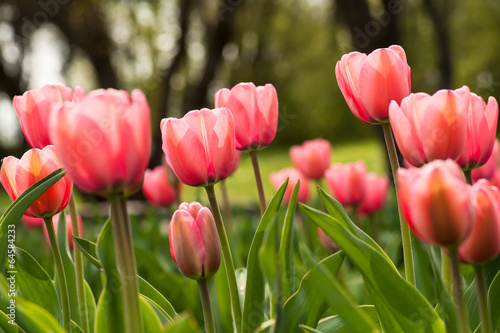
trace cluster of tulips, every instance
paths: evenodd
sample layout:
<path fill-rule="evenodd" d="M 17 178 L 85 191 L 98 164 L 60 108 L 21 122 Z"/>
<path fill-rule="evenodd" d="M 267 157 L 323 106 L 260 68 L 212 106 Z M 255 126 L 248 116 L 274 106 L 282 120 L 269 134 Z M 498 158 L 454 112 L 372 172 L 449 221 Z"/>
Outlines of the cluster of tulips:
<path fill-rule="evenodd" d="M 230 176 L 238 166 L 240 151 L 249 152 L 254 170 L 262 219 L 255 234 L 249 256 L 258 256 L 266 247 L 275 245 L 265 224 L 271 219 L 275 200 L 267 201 L 256 155 L 274 140 L 278 121 L 278 97 L 273 85 L 256 86 L 252 83 L 239 83 L 231 89 L 221 89 L 214 95 L 215 108 L 190 111 L 184 117 L 163 119 L 160 125 L 166 164 L 146 171 L 151 148 L 151 128 L 149 104 L 141 91 L 95 90 L 85 94 L 79 86 L 73 90 L 62 85 L 47 85 L 14 98 L 13 103 L 27 140 L 33 148 L 19 159 L 10 156 L 3 159 L 0 180 L 12 201 L 21 200 L 32 185 L 49 177 L 62 167 L 65 174 L 35 200 L 23 214 L 27 217 L 43 219 L 53 252 L 62 312 L 62 327 L 69 333 L 77 324 L 82 332 L 91 332 L 86 305 L 78 306 L 78 320 L 71 311 L 64 267 L 52 218 L 68 207 L 72 232 L 76 242 L 83 239 L 73 193 L 73 184 L 82 192 L 102 196 L 110 201 L 111 215 L 99 238 L 105 238 L 111 228 L 123 307 L 123 323 L 106 321 L 100 313 L 106 313 L 106 288 L 98 302 L 96 325 L 102 331 L 148 332 L 141 298 L 126 198 L 142 188 L 147 199 L 157 206 L 179 204 L 170 221 L 168 236 L 171 255 L 181 273 L 199 284 L 206 332 L 214 332 L 216 327 L 212 311 L 207 280 L 218 271 L 222 258 L 229 294 L 234 331 L 254 332 L 265 318 L 261 303 L 246 296 L 242 304 L 229 240 L 213 185 Z M 353 332 L 390 331 L 392 326 L 407 332 L 445 332 L 445 325 L 430 305 L 415 289 L 414 261 L 409 227 L 421 242 L 441 247 L 442 278 L 449 292 L 453 291 L 457 308 L 456 322 L 449 324 L 449 316 L 443 321 L 460 332 L 469 332 L 460 263 L 473 264 L 475 270 L 483 332 L 494 332 L 497 319 L 492 319 L 488 304 L 484 273 L 485 264 L 500 254 L 500 203 L 497 166 L 498 146 L 495 142 L 499 106 L 492 96 L 486 103 L 465 86 L 456 90 L 441 90 L 432 95 L 411 92 L 410 68 L 401 46 L 392 46 L 367 55 L 355 52 L 344 55 L 334 68 L 338 84 L 351 111 L 362 123 L 382 125 L 401 212 L 400 221 L 406 283 L 393 285 L 410 294 L 402 295 L 423 306 L 422 313 L 408 319 L 390 312 L 400 310 L 384 297 L 349 241 L 368 248 L 378 258 L 388 260 L 378 245 L 355 224 L 350 224 L 347 212 L 333 208 L 341 205 L 354 216 L 371 216 L 385 205 L 389 188 L 389 177 L 368 173 L 364 163 L 330 164 L 330 143 L 322 139 L 310 140 L 289 150 L 294 167 L 271 173 L 271 182 L 293 213 L 298 200 L 303 211 L 317 223 L 319 240 L 326 249 L 344 251 L 362 271 L 375 300 L 378 320 L 374 321 L 361 309 L 350 307 L 351 302 L 344 292 L 339 292 L 339 301 L 328 299 L 328 304 Z M 261 267 L 249 259 L 246 293 L 257 292 L 264 301 L 264 275 L 271 291 L 270 326 L 279 331 L 292 321 L 286 311 L 294 306 L 294 286 L 285 277 L 276 284 L 271 282 L 277 273 L 272 269 L 265 275 L 265 256 L 261 256 Z M 180 202 L 181 184 L 205 188 L 211 209 L 196 202 Z M 305 205 L 311 197 L 310 181 L 321 186 L 324 179 L 334 199 L 328 199 L 320 189 L 320 196 L 328 215 Z M 78 304 L 87 302 L 80 245 L 74 247 Z M 406 163 L 406 168 L 399 168 L 393 135 Z M 398 282 L 399 274 L 390 263 L 382 274 L 390 274 Z M 291 298 L 283 301 L 273 292 L 280 287 Z M 327 275 L 333 290 L 340 288 L 334 275 Z M 324 264 L 310 275 L 322 279 Z M 290 239 L 289 226 L 285 222 L 282 239 Z M 276 258 L 278 270 L 291 263 Z M 303 331 L 317 332 L 316 328 L 303 325 Z M 307 324 L 315 326 L 319 323 L 307 316 Z M 340 251 L 328 260 L 342 260 Z M 283 240 L 279 248 L 293 248 Z"/>

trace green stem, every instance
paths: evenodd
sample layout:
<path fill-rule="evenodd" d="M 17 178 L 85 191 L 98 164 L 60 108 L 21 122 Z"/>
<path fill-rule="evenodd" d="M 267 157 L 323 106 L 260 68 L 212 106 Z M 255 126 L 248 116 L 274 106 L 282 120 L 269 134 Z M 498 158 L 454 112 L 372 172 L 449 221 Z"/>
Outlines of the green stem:
<path fill-rule="evenodd" d="M 415 280 L 413 259 L 410 233 L 408 225 L 404 222 L 401 214 L 401 210 L 397 194 L 398 185 L 397 178 L 397 172 L 399 165 L 396 148 L 389 122 L 381 125 L 383 130 L 384 136 L 389 158 L 396 192 L 396 198 L 401 231 L 403 249 L 406 280 L 413 285 L 415 285 Z"/>
<path fill-rule="evenodd" d="M 136 265 L 131 234 L 131 229 L 126 204 L 126 200 L 122 194 L 110 196 L 112 223 L 118 271 L 120 273 L 122 286 L 125 326 L 127 333 L 139 333 L 143 331 L 141 314 L 140 309 Z"/>
<path fill-rule="evenodd" d="M 232 308 L 233 317 L 237 332 L 241 332 L 241 327 L 242 315 L 236 278 L 232 255 L 225 228 L 223 222 L 213 185 L 209 185 L 205 187 L 215 221 L 220 243 L 228 282 Z"/>
<path fill-rule="evenodd" d="M 207 279 L 202 279 L 198 281 L 201 298 L 202 303 L 203 313 L 205 324 L 205 329 L 206 333 L 216 333 L 215 327 L 212 310 L 209 293 Z"/>
<path fill-rule="evenodd" d="M 89 328 L 87 306 L 85 290 L 85 283 L 84 274 L 83 259 L 82 254 L 78 246 L 74 246 L 73 251 L 75 263 L 75 270 L 77 290 L 77 298 L 79 306 L 80 322 L 81 327 L 84 332 L 89 332 Z M 72 234 L 76 237 L 81 237 L 79 228 L 78 217 L 74 195 L 72 195 L 70 199 L 69 206 L 69 211 L 71 220 L 72 230 Z"/>
<path fill-rule="evenodd" d="M 56 273 L 59 280 L 61 300 L 62 305 L 63 319 L 63 323 L 64 329 L 68 332 L 70 332 L 71 326 L 70 307 L 68 290 L 67 286 L 67 282 L 60 251 L 56 238 L 55 232 L 52 220 L 53 219 L 49 217 L 44 219 L 48 234 L 54 258 L 55 266 Z"/>
<path fill-rule="evenodd" d="M 449 256 L 448 256 L 445 251 L 443 247 L 441 250 L 441 262 L 442 268 L 441 273 L 443 282 L 446 288 L 450 295 L 452 294 L 453 284 L 453 276 L 451 268 L 451 264 Z"/>
<path fill-rule="evenodd" d="M 463 287 L 461 273 L 460 273 L 458 256 L 456 247 L 450 247 L 449 252 L 452 269 L 454 280 L 454 295 L 457 308 L 457 315 L 458 333 L 468 333 L 469 331 L 467 312 L 463 295 Z"/>
<path fill-rule="evenodd" d="M 476 284 L 480 308 L 481 322 L 482 320 L 481 329 L 482 333 L 489 333 L 493 332 L 492 325 L 491 316 L 488 308 L 487 291 L 486 281 L 484 271 L 484 265 L 478 265 L 474 267 L 475 271 Z"/>
<path fill-rule="evenodd" d="M 251 157 L 257 188 L 259 197 L 259 201 L 260 205 L 261 215 L 263 215 L 265 211 L 267 206 L 266 201 L 264 189 L 261 175 L 257 156 L 257 151 L 255 150 L 250 150 L 249 152 Z"/>
<path fill-rule="evenodd" d="M 468 184 L 472 185 L 473 183 L 472 173 L 472 169 L 468 169 L 470 170 L 463 171 L 467 182 Z"/>

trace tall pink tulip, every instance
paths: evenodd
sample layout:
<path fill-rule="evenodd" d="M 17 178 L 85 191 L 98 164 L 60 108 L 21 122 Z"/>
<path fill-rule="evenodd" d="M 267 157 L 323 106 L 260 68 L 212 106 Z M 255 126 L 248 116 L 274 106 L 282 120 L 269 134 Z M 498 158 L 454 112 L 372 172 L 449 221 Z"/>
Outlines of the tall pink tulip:
<path fill-rule="evenodd" d="M 300 180 L 300 184 L 297 199 L 298 202 L 307 202 L 310 197 L 310 187 L 309 180 L 297 170 L 292 168 L 286 168 L 279 171 L 273 172 L 270 175 L 270 179 L 273 186 L 277 191 L 280 187 L 286 180 L 288 177 L 289 181 L 287 187 L 284 194 L 283 200 L 289 204 L 293 190 L 299 180 Z"/>
<path fill-rule="evenodd" d="M 463 152 L 456 162 L 465 170 L 469 170 L 485 164 L 491 155 L 495 140 L 498 118 L 498 103 L 494 97 L 489 97 L 487 105 L 482 98 L 472 93 L 471 92 L 469 105 L 467 111 L 468 115 L 467 138 Z"/>
<path fill-rule="evenodd" d="M 364 215 L 371 215 L 378 211 L 382 209 L 386 203 L 389 187 L 389 180 L 387 176 L 380 176 L 374 173 L 368 173 L 365 178 L 365 186 L 364 197 L 362 202 L 358 209 L 358 213 L 363 216 Z"/>
<path fill-rule="evenodd" d="M 458 253 L 460 260 L 467 263 L 476 264 L 486 262 L 495 258 L 500 254 L 500 196 L 498 188 L 491 185 L 486 179 L 481 179 L 472 186 L 471 195 L 475 213 L 474 223 L 471 231 L 459 248 Z"/>
<path fill-rule="evenodd" d="M 74 95 L 72 89 L 61 84 L 50 85 L 48 84 L 37 90 L 31 90 L 26 92 L 21 96 L 15 96 L 13 99 L 13 106 L 20 120 L 22 129 L 27 141 L 32 147 L 41 149 L 46 146 L 52 144 L 49 135 L 49 124 L 48 124 L 53 107 L 58 104 L 64 102 L 78 101 L 84 97 L 84 90 L 80 87 L 76 87 Z"/>
<path fill-rule="evenodd" d="M 342 56 L 341 60 L 336 63 L 335 72 L 339 87 L 352 113 L 361 121 L 367 123 L 386 123 L 389 117 L 388 112 L 389 104 L 393 100 L 398 103 L 411 92 L 411 70 L 407 63 L 406 55 L 402 47 L 393 45 L 388 48 L 377 49 L 368 55 L 357 52 L 352 52 Z"/>
<path fill-rule="evenodd" d="M 167 172 L 174 172 L 170 169 L 162 166 L 158 166 L 153 169 L 146 169 L 144 176 L 144 180 L 142 189 L 145 196 L 151 203 L 157 206 L 169 206 L 177 201 L 177 196 L 182 187 L 178 182 L 177 189 L 169 183 Z"/>
<path fill-rule="evenodd" d="M 357 205 L 361 204 L 365 194 L 365 189 L 366 167 L 363 161 L 353 162 L 354 163 L 341 164 L 339 163 L 331 165 L 330 168 L 326 170 L 325 177 L 332 194 L 342 205 L 346 206 Z"/>
<path fill-rule="evenodd" d="M 459 244 L 468 234 L 471 230 L 474 216 L 473 208 L 470 199 L 470 191 L 459 166 L 453 160 L 437 160 L 427 164 L 420 168 L 404 169 L 399 169 L 398 174 L 399 187 L 398 195 L 404 217 L 415 234 L 424 242 L 434 245 L 447 246 Z"/>
<path fill-rule="evenodd" d="M 172 118 L 162 119 L 161 127 L 163 142 L 163 149 L 165 153 L 167 162 L 181 181 L 186 185 L 195 186 L 206 186 L 217 182 L 229 176 L 234 169 L 236 161 L 234 122 L 231 112 L 226 108 L 219 108 L 214 110 L 204 109 L 191 111 L 180 119 Z"/>
<path fill-rule="evenodd" d="M 424 93 L 413 94 L 403 99 L 400 106 L 394 100 L 390 105 L 389 113 L 391 126 L 398 146 L 402 154 L 407 161 L 417 167 L 436 159 L 450 159 L 457 160 L 461 155 L 466 144 L 468 120 L 468 109 L 470 93 L 468 86 L 455 90 L 440 90 L 431 96 Z"/>
<path fill-rule="evenodd" d="M 182 274 L 189 278 L 197 280 L 205 279 L 217 272 L 220 264 L 220 248 L 214 219 L 209 209 L 196 202 L 189 203 L 183 202 L 173 215 L 169 227 L 169 233 L 170 251 L 173 258 Z"/>
<path fill-rule="evenodd" d="M 319 179 L 323 178 L 325 172 L 328 168 L 330 164 L 331 146 L 329 141 L 320 138 L 312 140 L 307 140 L 301 145 L 292 146 L 289 151 L 292 161 L 297 169 L 304 175 L 310 179 Z"/>
<path fill-rule="evenodd" d="M 500 142 L 496 138 L 491 155 L 489 159 L 481 166 L 472 170 L 471 174 L 474 181 L 476 181 L 482 178 L 491 180 L 495 175 L 495 173 L 498 167 L 500 148 Z"/>
<path fill-rule="evenodd" d="M 85 192 L 94 193 L 105 195 L 116 192 L 129 194 L 138 190 L 142 184 L 143 177 L 149 158 L 151 146 L 150 109 L 143 93 L 139 90 L 133 90 L 130 97 L 126 91 L 110 89 L 105 90 L 101 89 L 91 92 L 78 103 L 65 103 L 53 111 L 50 121 L 50 135 L 62 164 L 79 189 Z"/>
<path fill-rule="evenodd" d="M 3 161 L 0 173 L 0 181 L 7 192 L 12 201 L 16 200 L 20 195 L 36 182 L 44 178 L 53 172 L 61 168 L 59 161 L 55 154 L 54 146 L 46 146 L 42 150 L 35 148 L 28 151 L 19 159 L 12 156 L 6 157 Z M 72 193 L 72 182 L 66 174 L 38 198 L 26 211 L 25 215 L 32 217 L 44 218 L 53 216 L 64 209 L 69 202 L 70 197 Z"/>
<path fill-rule="evenodd" d="M 215 108 L 227 107 L 234 116 L 235 124 L 236 146 L 237 150 L 252 150 L 262 148 L 268 146 L 273 140 L 276 134 L 278 119 L 278 105 L 277 92 L 272 84 L 267 84 L 263 86 L 256 86 L 252 83 L 239 83 L 230 90 L 225 88 L 218 91 L 215 95 Z"/>

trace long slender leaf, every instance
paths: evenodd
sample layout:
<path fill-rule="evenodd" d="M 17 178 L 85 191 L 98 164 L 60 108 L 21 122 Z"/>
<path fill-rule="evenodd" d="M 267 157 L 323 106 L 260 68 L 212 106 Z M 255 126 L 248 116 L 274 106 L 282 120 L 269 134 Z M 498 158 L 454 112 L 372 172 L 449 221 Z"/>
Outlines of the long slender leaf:
<path fill-rule="evenodd" d="M 500 270 L 491 283 L 488 291 L 489 309 L 492 319 L 492 327 L 497 329 L 500 333 Z"/>
<path fill-rule="evenodd" d="M 245 297 L 242 322 L 242 331 L 245 333 L 253 333 L 256 328 L 262 323 L 264 316 L 264 296 L 265 286 L 264 277 L 259 264 L 259 252 L 267 226 L 276 215 L 279 209 L 285 191 L 288 183 L 288 179 L 276 193 L 272 199 L 260 221 L 251 244 L 247 264 L 247 281 L 245 291 Z"/>
<path fill-rule="evenodd" d="M 318 324 L 317 328 L 319 331 L 333 333 L 350 333 L 351 331 L 346 323 L 342 317 L 337 315 L 322 319 Z M 373 305 L 362 305 L 357 307 L 363 310 L 364 313 L 369 316 L 374 323 L 379 324 L 379 318 L 376 310 Z"/>
<path fill-rule="evenodd" d="M 142 319 L 144 324 L 144 333 L 156 333 L 161 331 L 163 327 L 153 308 L 148 299 L 147 299 L 142 296 L 140 298 L 140 303 Z"/>
<path fill-rule="evenodd" d="M 283 299 L 288 299 L 295 289 L 293 274 L 294 273 L 293 260 L 293 236 L 296 205 L 300 183 L 300 179 L 295 186 L 290 199 L 283 226 L 282 234 L 279 251 L 281 267 L 281 275 Z"/>
<path fill-rule="evenodd" d="M 282 317 L 278 317 L 278 321 L 283 321 L 277 325 L 283 327 L 282 332 L 300 332 L 299 324 L 303 324 L 309 326 L 316 326 L 319 320 L 327 308 L 326 303 L 322 294 L 323 293 L 312 287 L 310 282 L 312 279 L 310 271 L 303 276 L 298 289 L 284 304 Z M 327 270 L 332 274 L 337 274 L 342 264 L 344 256 L 343 252 L 336 252 L 314 265 L 317 267 L 321 267 Z"/>
<path fill-rule="evenodd" d="M 7 316 L 4 312 L 0 311 L 0 329 L 1 329 L 6 333 L 13 333 L 24 332 L 17 324 L 14 320 Z"/>
<path fill-rule="evenodd" d="M 436 312 L 426 299 L 410 284 L 403 279 L 394 267 L 393 263 L 370 244 L 349 231 L 345 226 L 346 221 L 341 222 L 337 219 L 304 205 L 300 205 L 303 211 L 307 215 L 332 238 L 351 260 L 361 272 L 366 285 L 370 292 L 376 307 L 385 307 L 384 314 L 391 314 L 394 320 L 389 321 L 392 327 L 395 320 L 405 333 L 415 332 L 445 332 L 444 324 Z M 382 327 L 387 331 L 386 323 L 387 319 L 381 316 Z"/>

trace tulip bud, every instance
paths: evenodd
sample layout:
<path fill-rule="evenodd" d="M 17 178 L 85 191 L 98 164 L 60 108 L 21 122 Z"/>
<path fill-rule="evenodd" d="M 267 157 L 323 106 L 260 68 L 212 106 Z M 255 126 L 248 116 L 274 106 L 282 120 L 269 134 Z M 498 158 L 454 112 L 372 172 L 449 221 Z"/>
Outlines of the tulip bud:
<path fill-rule="evenodd" d="M 168 172 L 173 173 L 172 169 L 162 166 L 158 166 L 153 169 L 146 169 L 144 176 L 144 180 L 142 189 L 145 196 L 151 203 L 157 206 L 168 206 L 176 202 L 178 194 L 182 188 L 182 186 L 178 181 L 177 188 L 173 187 L 168 180 Z"/>
<path fill-rule="evenodd" d="M 343 205 L 346 206 L 357 205 L 361 203 L 364 197 L 365 187 L 366 167 L 363 161 L 358 161 L 358 162 L 343 164 L 338 163 L 331 166 L 325 173 L 325 177 L 333 196 Z"/>
<path fill-rule="evenodd" d="M 378 211 L 382 209 L 386 202 L 389 188 L 389 179 L 385 176 L 380 176 L 374 173 L 367 173 L 365 180 L 365 184 L 364 197 L 362 202 L 358 209 L 358 213 L 362 216 L 367 215 L 371 215 Z"/>
<path fill-rule="evenodd" d="M 42 150 L 35 148 L 28 151 L 19 159 L 12 156 L 6 157 L 3 161 L 0 173 L 0 181 L 13 202 L 33 184 L 46 177 L 53 172 L 61 168 L 59 161 L 55 154 L 54 147 L 49 145 L 43 148 Z M 73 184 L 67 175 L 65 175 L 39 197 L 26 211 L 25 215 L 33 217 L 43 218 L 52 216 L 63 210 L 67 205 L 71 196 Z"/>
<path fill-rule="evenodd" d="M 304 176 L 297 170 L 292 168 L 286 168 L 279 171 L 273 172 L 270 175 L 270 179 L 273 186 L 277 191 L 286 180 L 288 177 L 289 181 L 287 187 L 284 194 L 283 201 L 289 203 L 294 189 L 298 181 L 300 180 L 300 182 L 297 199 L 298 202 L 307 202 L 310 197 L 310 187 L 309 180 Z"/>
<path fill-rule="evenodd" d="M 471 229 L 474 217 L 474 213 L 470 198 L 470 191 L 459 166 L 453 160 L 436 160 L 425 165 L 421 168 L 399 169 L 397 175 L 399 184 L 398 195 L 403 215 L 412 230 L 422 241 L 433 245 L 448 246 L 457 245 L 467 236 Z"/>
<path fill-rule="evenodd" d="M 411 92 L 411 70 L 407 63 L 406 56 L 403 48 L 397 45 L 393 45 L 388 48 L 377 49 L 368 55 L 357 52 L 352 52 L 342 56 L 341 60 L 337 62 L 335 69 L 336 78 L 340 89 L 352 113 L 361 121 L 367 123 L 384 123 L 388 121 L 389 104 L 393 100 L 398 103 Z"/>
<path fill-rule="evenodd" d="M 323 178 L 325 172 L 328 168 L 330 164 L 330 158 L 331 148 L 330 143 L 326 140 L 318 138 L 314 140 L 307 140 L 301 145 L 292 146 L 289 151 L 292 161 L 297 169 L 308 178 L 317 180 Z"/>
<path fill-rule="evenodd" d="M 196 280 L 205 279 L 216 273 L 220 264 L 220 250 L 215 223 L 213 216 L 209 209 L 196 202 L 189 203 L 183 202 L 173 214 L 169 227 L 169 232 L 170 252 L 173 258 L 182 274 L 189 278 Z"/>
<path fill-rule="evenodd" d="M 500 196 L 498 188 L 492 185 L 485 179 L 481 179 L 472 186 L 471 193 L 475 214 L 474 222 L 470 233 L 459 247 L 458 251 L 459 259 L 464 262 L 474 264 L 484 263 L 493 259 L 500 254 Z"/>

